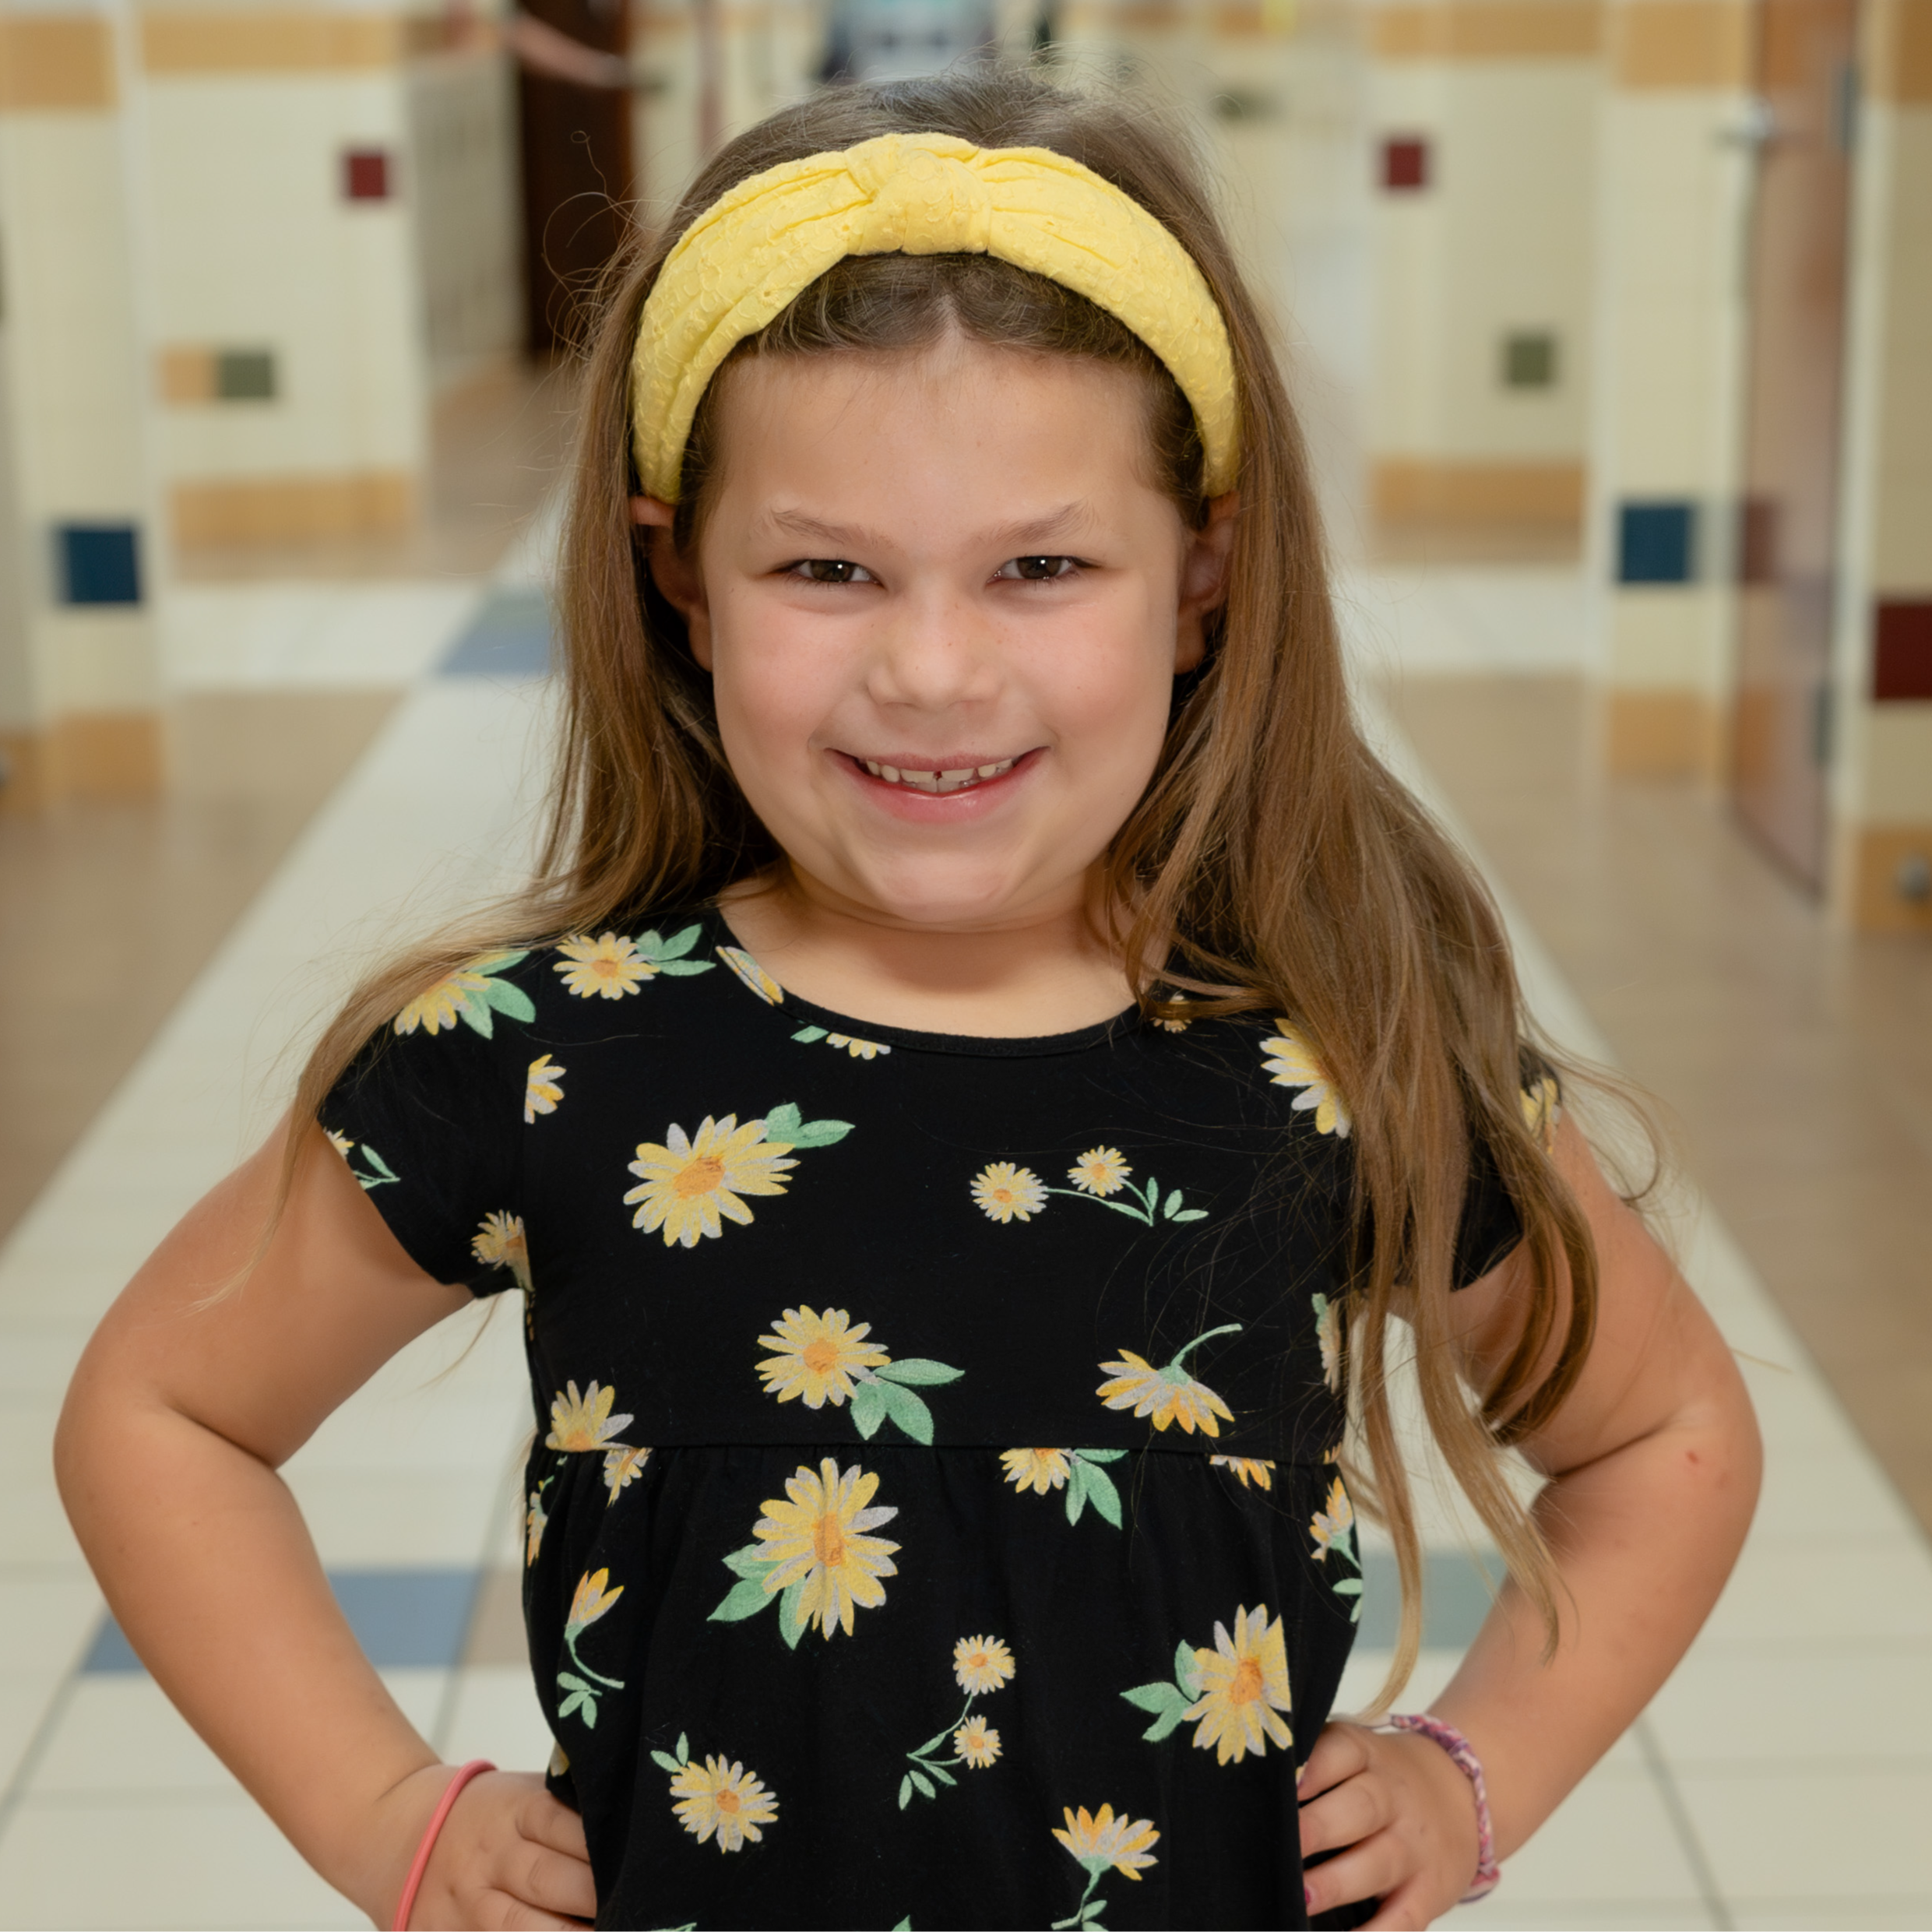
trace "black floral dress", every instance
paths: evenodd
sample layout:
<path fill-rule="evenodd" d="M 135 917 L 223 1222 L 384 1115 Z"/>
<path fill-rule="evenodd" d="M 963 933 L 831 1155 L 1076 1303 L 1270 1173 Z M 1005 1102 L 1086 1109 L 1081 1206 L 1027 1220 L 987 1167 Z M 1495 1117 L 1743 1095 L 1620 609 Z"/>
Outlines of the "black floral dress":
<path fill-rule="evenodd" d="M 1339 1328 L 1350 1186 L 1349 1117 L 1304 1044 L 1283 1020 L 1117 1021 L 1052 1038 L 980 1039 L 867 1026 L 794 998 L 705 910 L 477 961 L 410 1004 L 329 1096 L 324 1125 L 410 1255 L 438 1280 L 523 1294 L 537 1432 L 527 1472 L 526 1612 L 537 1687 L 556 1740 L 551 1786 L 582 1815 L 606 1927 L 1290 1926 L 1305 1924 L 1293 1775 L 1325 1721 L 1350 1647 L 1361 1590 L 1353 1508 L 1334 1462 L 1343 1426 Z M 1460 1271 L 1473 1280 L 1519 1238 L 1511 1203 L 1480 1160 L 1462 1220 Z"/>

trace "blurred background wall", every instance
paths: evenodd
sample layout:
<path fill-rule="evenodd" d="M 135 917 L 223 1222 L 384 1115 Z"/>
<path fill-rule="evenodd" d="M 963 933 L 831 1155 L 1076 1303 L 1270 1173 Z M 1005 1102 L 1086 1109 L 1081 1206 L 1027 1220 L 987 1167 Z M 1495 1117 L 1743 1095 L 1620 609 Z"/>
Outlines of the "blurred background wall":
<path fill-rule="evenodd" d="M 1237 231 L 1287 322 L 1342 550 L 1381 558 L 1581 561 L 1589 611 L 1592 758 L 1610 772 L 1693 773 L 1730 796 L 1752 838 L 1849 927 L 1932 930 L 1932 225 L 1919 215 L 1932 195 L 1932 0 L 536 0 L 431 9 L 245 0 L 217 5 L 5 1 L 0 7 L 0 722 L 9 812 L 63 797 L 153 795 L 178 774 L 155 611 L 175 582 L 315 570 L 423 541 L 438 448 L 477 435 L 572 338 L 582 301 L 635 209 L 654 219 L 728 133 L 818 84 L 1039 52 L 1180 98 L 1219 150 Z"/>

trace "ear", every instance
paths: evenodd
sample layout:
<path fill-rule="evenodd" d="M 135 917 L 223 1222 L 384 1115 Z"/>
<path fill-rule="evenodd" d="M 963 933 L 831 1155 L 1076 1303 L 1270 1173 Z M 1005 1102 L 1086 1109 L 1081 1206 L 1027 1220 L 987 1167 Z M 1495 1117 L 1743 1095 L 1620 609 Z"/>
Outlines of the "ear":
<path fill-rule="evenodd" d="M 1205 621 L 1225 600 L 1228 568 L 1240 505 L 1238 493 L 1230 492 L 1210 501 L 1208 522 L 1200 530 L 1188 533 L 1181 574 L 1174 670 L 1177 674 L 1197 669 L 1205 653 Z"/>
<path fill-rule="evenodd" d="M 694 558 L 688 558 L 677 550 L 672 534 L 675 512 L 670 504 L 642 494 L 629 498 L 631 519 L 642 533 L 651 574 L 659 591 L 684 619 L 693 657 L 707 672 L 713 668 L 708 607 L 702 575 Z"/>

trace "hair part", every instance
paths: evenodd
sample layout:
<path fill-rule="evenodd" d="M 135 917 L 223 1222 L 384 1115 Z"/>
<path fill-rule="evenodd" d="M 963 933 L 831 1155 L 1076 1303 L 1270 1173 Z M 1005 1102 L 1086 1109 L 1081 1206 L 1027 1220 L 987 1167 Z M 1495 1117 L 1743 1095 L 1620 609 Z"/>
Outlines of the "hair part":
<path fill-rule="evenodd" d="M 1240 501 L 1223 606 L 1202 669 L 1179 681 L 1169 734 L 1149 786 L 1103 861 L 1125 960 L 1181 959 L 1193 1015 L 1278 1011 L 1306 1033 L 1353 1117 L 1357 1238 L 1346 1327 L 1360 1431 L 1373 1468 L 1364 1494 L 1392 1536 L 1402 1583 L 1402 1617 L 1385 1705 L 1413 1666 L 1420 1635 L 1421 1547 L 1388 1399 L 1395 1322 L 1409 1325 L 1422 1403 L 1434 1442 L 1556 1642 L 1555 1571 L 1541 1535 L 1504 1480 L 1498 1450 L 1547 1422 L 1581 1374 L 1594 1326 L 1596 1261 L 1582 1212 L 1522 1115 L 1524 1015 L 1501 920 L 1472 867 L 1364 744 L 1351 712 L 1307 457 L 1260 311 L 1244 284 L 1186 137 L 1135 100 L 1079 93 L 1040 72 L 987 69 L 827 92 L 783 111 L 729 143 L 700 172 L 663 230 L 615 265 L 586 364 L 558 589 L 563 714 L 547 836 L 532 886 L 464 932 L 406 953 L 364 981 L 324 1034 L 301 1077 L 294 1118 L 307 1121 L 363 1045 L 426 986 L 484 951 L 614 927 L 646 910 L 706 899 L 774 866 L 783 856 L 748 807 L 722 752 L 709 679 L 692 659 L 681 620 L 654 587 L 632 521 L 629 365 L 640 312 L 672 244 L 695 217 L 736 184 L 774 165 L 890 132 L 947 132 L 985 146 L 1042 146 L 1079 161 L 1135 199 L 1181 240 L 1201 269 L 1227 324 L 1240 404 Z M 1016 351 L 1081 357 L 1140 373 L 1147 385 L 1152 468 L 1193 526 L 1202 521 L 1200 442 L 1173 378 L 1117 319 L 1056 284 L 984 257 L 885 255 L 843 261 L 730 358 L 905 352 L 956 333 Z M 1484 1144 L 1519 1213 L 1526 1265 L 1516 1346 L 1472 1401 L 1451 1346 L 1453 1253 L 1474 1136 Z M 677 540 L 692 540 L 718 456 L 716 382 L 687 446 Z M 1170 994 L 1143 984 L 1141 1000 L 1155 1016 L 1175 1016 Z"/>

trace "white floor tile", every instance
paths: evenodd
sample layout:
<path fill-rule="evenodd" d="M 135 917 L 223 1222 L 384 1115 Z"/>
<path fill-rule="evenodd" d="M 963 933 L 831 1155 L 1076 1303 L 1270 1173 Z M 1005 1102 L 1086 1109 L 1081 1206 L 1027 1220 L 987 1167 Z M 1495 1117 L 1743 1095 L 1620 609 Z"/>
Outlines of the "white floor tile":
<path fill-rule="evenodd" d="M 13 1480 L 25 1473 L 42 1477 L 51 1472 L 53 1430 L 61 1408 L 58 1396 L 21 1394 L 7 1397 L 0 1405 L 0 1480 Z"/>
<path fill-rule="evenodd" d="M 285 1472 L 322 1559 L 331 1568 L 477 1566 L 489 1543 L 497 1490 L 494 1468 L 463 1475 L 451 1473 L 303 1470 L 291 1463 Z"/>
<path fill-rule="evenodd" d="M 1922 1932 L 1932 1925 L 1932 1892 L 1911 1896 L 1848 1899 L 1842 1894 L 1811 1899 L 1768 1901 L 1750 1898 L 1728 1901 L 1731 1923 L 1742 1932 L 1818 1932 L 1818 1928 L 1829 1927 L 1832 1932 Z"/>
<path fill-rule="evenodd" d="M 16 1395 L 59 1398 L 63 1394 L 92 1328 L 90 1324 L 72 1320 L 44 1321 L 19 1319 L 0 1321 L 0 1399 L 9 1400 Z"/>
<path fill-rule="evenodd" d="M 1620 1902 L 1669 1903 L 1699 1896 L 1698 1878 L 1680 1845 L 1661 1793 L 1646 1770 L 1606 1764 L 1590 1772 L 1531 1841 L 1505 1865 L 1505 1881 L 1513 1902 L 1608 1904 Z"/>
<path fill-rule="evenodd" d="M 61 1685 L 61 1676 L 51 1672 L 31 1674 L 20 1673 L 0 1677 L 0 1790 L 10 1786 Z"/>
<path fill-rule="evenodd" d="M 484 1757 L 505 1769 L 542 1771 L 549 1761 L 553 1740 L 537 1698 L 530 1670 L 521 1666 L 473 1667 L 459 1673 L 449 1732 L 440 1746 L 442 1757 L 453 1764 Z"/>
<path fill-rule="evenodd" d="M 1802 1765 L 1827 1760 L 1905 1760 L 1932 1767 L 1932 1645 L 1920 1650 L 1851 1655 L 1740 1656 L 1693 1651 L 1653 1701 L 1648 1714 L 1661 1747 L 1674 1768 L 1709 1763 Z"/>
<path fill-rule="evenodd" d="M 39 1478 L 24 1477 L 0 1487 L 0 1546 L 10 1564 L 19 1566 L 52 1566 L 70 1572 L 85 1563 L 55 1490 L 51 1467 Z"/>
<path fill-rule="evenodd" d="M 1624 1899 L 1585 1902 L 1513 1900 L 1505 1888 L 1474 1906 L 1455 1908 L 1434 1923 L 1458 1932 L 1700 1932 L 1718 1923 L 1701 1899 L 1692 1898 L 1661 1901 Z"/>
<path fill-rule="evenodd" d="M 1707 1653 L 1738 1647 L 1804 1645 L 1816 1655 L 1833 1651 L 1863 1651 L 1874 1645 L 1932 1644 L 1932 1551 L 1916 1539 L 1836 1540 L 1769 1536 L 1754 1530 L 1698 1644 Z"/>
<path fill-rule="evenodd" d="M 1723 1895 L 1761 1901 L 1843 1899 L 1849 1907 L 1860 1899 L 1932 1896 L 1932 1762 L 1916 1767 L 1868 1771 L 1843 1768 L 1759 1773 L 1687 1768 L 1677 1773 L 1677 1788 Z"/>
<path fill-rule="evenodd" d="M 85 1676 L 76 1684 L 54 1734 L 34 1768 L 28 1789 L 32 1797 L 51 1799 L 93 1793 L 121 1797 L 240 1792 L 231 1775 L 166 1698 L 158 1685 L 145 1674 L 128 1673 Z M 437 1670 L 391 1670 L 381 1674 L 409 1720 L 428 1737 L 441 1715 L 449 1673 Z"/>
<path fill-rule="evenodd" d="M 69 1568 L 35 1574 L 19 1571 L 0 1571 L 0 1680 L 13 1674 L 63 1674 L 76 1662 L 90 1640 L 102 1606 L 100 1596 L 91 1578 Z"/>
<path fill-rule="evenodd" d="M 212 1793 L 173 1799 L 30 1798 L 19 1807 L 0 1846 L 0 1928 L 192 1928 L 195 1932 L 280 1932 L 301 1928 L 367 1928 L 368 1920 L 316 1875 L 245 1795 Z"/>
<path fill-rule="evenodd" d="M 1867 1536 L 1887 1538 L 1923 1547 L 1923 1532 L 1871 1455 L 1860 1446 L 1844 1450 L 1796 1450 L 1767 1442 L 1765 1480 L 1754 1527 L 1765 1535 L 1786 1539 L 1825 1533 L 1835 1538 Z"/>

